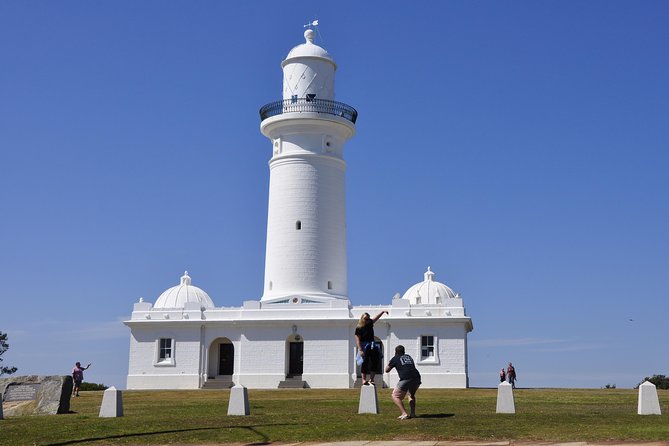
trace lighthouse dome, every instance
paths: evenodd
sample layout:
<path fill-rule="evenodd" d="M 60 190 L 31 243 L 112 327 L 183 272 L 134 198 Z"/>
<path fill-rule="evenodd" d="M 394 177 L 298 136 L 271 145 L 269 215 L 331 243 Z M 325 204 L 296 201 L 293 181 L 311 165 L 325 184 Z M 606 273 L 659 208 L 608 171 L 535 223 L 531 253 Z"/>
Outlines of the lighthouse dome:
<path fill-rule="evenodd" d="M 325 49 L 313 43 L 314 37 L 314 32 L 311 28 L 304 32 L 305 43 L 295 46 L 288 54 L 286 58 L 282 63 L 282 67 L 291 62 L 292 59 L 308 57 L 306 58 L 315 58 L 324 59 L 330 62 L 336 67 L 336 65 L 333 59 Z"/>
<path fill-rule="evenodd" d="M 453 291 L 453 290 L 444 284 L 434 280 L 435 274 L 429 267 L 424 274 L 424 281 L 418 283 L 409 288 L 401 298 L 409 300 L 412 305 L 417 304 L 444 304 L 446 299 L 456 298 L 460 296 Z"/>
<path fill-rule="evenodd" d="M 169 288 L 162 293 L 157 300 L 153 308 L 183 308 L 187 302 L 196 302 L 200 304 L 201 308 L 206 309 L 214 308 L 214 303 L 205 291 L 195 286 L 191 285 L 191 279 L 186 270 L 179 285 Z"/>

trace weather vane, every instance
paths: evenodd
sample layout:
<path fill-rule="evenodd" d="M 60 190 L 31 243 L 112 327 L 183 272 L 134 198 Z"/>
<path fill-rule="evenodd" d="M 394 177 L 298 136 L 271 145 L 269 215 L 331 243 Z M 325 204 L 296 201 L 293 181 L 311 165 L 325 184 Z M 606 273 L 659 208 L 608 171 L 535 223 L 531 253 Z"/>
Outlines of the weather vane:
<path fill-rule="evenodd" d="M 319 23 L 318 19 L 316 19 L 302 26 L 305 28 L 310 28 L 315 27 L 319 25 Z"/>
<path fill-rule="evenodd" d="M 319 23 L 319 20 L 315 18 L 314 20 L 302 26 L 305 28 L 314 29 L 315 29 L 322 43 L 323 42 L 324 44 L 324 39 L 323 39 L 319 29 L 318 27 Z"/>

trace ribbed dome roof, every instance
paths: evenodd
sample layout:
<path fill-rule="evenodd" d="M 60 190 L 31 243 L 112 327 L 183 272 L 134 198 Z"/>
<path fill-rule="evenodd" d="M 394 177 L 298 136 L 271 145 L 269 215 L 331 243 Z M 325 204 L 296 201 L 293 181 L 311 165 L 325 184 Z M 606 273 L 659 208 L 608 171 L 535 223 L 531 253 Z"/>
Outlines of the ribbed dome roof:
<path fill-rule="evenodd" d="M 187 302 L 196 302 L 200 303 L 201 307 L 205 309 L 209 309 L 214 308 L 214 304 L 206 292 L 195 286 L 191 285 L 191 279 L 187 271 L 182 275 L 180 285 L 175 286 L 164 291 L 157 300 L 153 308 L 183 308 Z"/>
<path fill-rule="evenodd" d="M 455 293 L 447 286 L 439 282 L 434 281 L 435 273 L 428 267 L 427 271 L 424 274 L 424 281 L 416 284 L 409 288 L 401 298 L 409 300 L 412 305 L 417 304 L 444 304 L 446 299 L 459 297 L 459 295 Z"/>
<path fill-rule="evenodd" d="M 333 59 L 325 49 L 313 43 L 314 37 L 314 32 L 311 28 L 305 31 L 304 35 L 306 42 L 296 46 L 290 51 L 286 58 L 282 63 L 284 67 L 291 59 L 303 57 L 321 58 L 327 60 L 337 67 Z"/>

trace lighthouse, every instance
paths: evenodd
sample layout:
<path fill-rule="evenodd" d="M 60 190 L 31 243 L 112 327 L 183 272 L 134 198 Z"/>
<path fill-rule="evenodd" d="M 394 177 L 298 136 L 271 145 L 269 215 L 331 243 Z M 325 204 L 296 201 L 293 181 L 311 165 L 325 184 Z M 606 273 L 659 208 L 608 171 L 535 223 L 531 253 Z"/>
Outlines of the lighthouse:
<path fill-rule="evenodd" d="M 423 281 L 413 285 L 402 295 L 398 293 L 384 304 L 351 305 L 347 280 L 347 261 L 344 145 L 355 133 L 357 110 L 335 99 L 335 62 L 327 51 L 313 42 L 314 31 L 306 30 L 305 42 L 293 48 L 281 64 L 283 71 L 283 98 L 260 108 L 260 130 L 271 142 L 269 198 L 265 260 L 264 292 L 259 300 L 244 300 L 242 306 L 221 307 L 201 288 L 192 284 L 189 272 L 158 296 L 154 304 L 141 298 L 134 304 L 131 318 L 124 322 L 131 330 L 127 389 L 174 389 L 225 388 L 236 385 L 254 389 L 291 388 L 351 388 L 362 383 L 360 367 L 356 361 L 358 347 L 354 337 L 355 327 L 363 314 L 389 313 L 375 323 L 375 340 L 383 358 L 391 358 L 397 345 L 404 345 L 421 374 L 422 388 L 464 388 L 468 386 L 467 335 L 473 328 L 471 318 L 466 315 L 462 297 L 446 285 L 435 280 L 435 273 L 428 266 Z M 396 373 L 384 374 L 382 360 L 375 371 L 385 386 L 394 387 L 400 379 Z"/>
<path fill-rule="evenodd" d="M 272 142 L 272 154 L 269 164 L 270 176 L 264 286 L 261 302 L 302 304 L 323 303 L 334 299 L 348 300 L 346 230 L 344 145 L 355 133 L 357 111 L 351 106 L 335 101 L 335 77 L 336 63 L 326 50 L 314 43 L 314 32 L 309 28 L 304 34 L 305 42 L 293 48 L 281 64 L 283 71 L 283 99 L 263 106 L 260 110 L 261 123 L 260 130 Z"/>

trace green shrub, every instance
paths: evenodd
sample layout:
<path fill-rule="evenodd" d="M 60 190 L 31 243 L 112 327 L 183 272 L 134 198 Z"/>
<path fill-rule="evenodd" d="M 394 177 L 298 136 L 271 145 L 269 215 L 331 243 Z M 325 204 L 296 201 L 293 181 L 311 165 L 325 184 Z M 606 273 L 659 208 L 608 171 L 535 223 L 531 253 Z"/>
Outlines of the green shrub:
<path fill-rule="evenodd" d="M 103 384 L 102 384 L 83 382 L 82 383 L 79 390 L 84 391 L 94 391 L 105 390 L 109 387 Z"/>
<path fill-rule="evenodd" d="M 651 377 L 646 377 L 634 388 L 638 388 L 643 382 L 648 381 L 655 385 L 657 389 L 669 389 L 669 377 L 662 375 L 654 375 Z"/>

